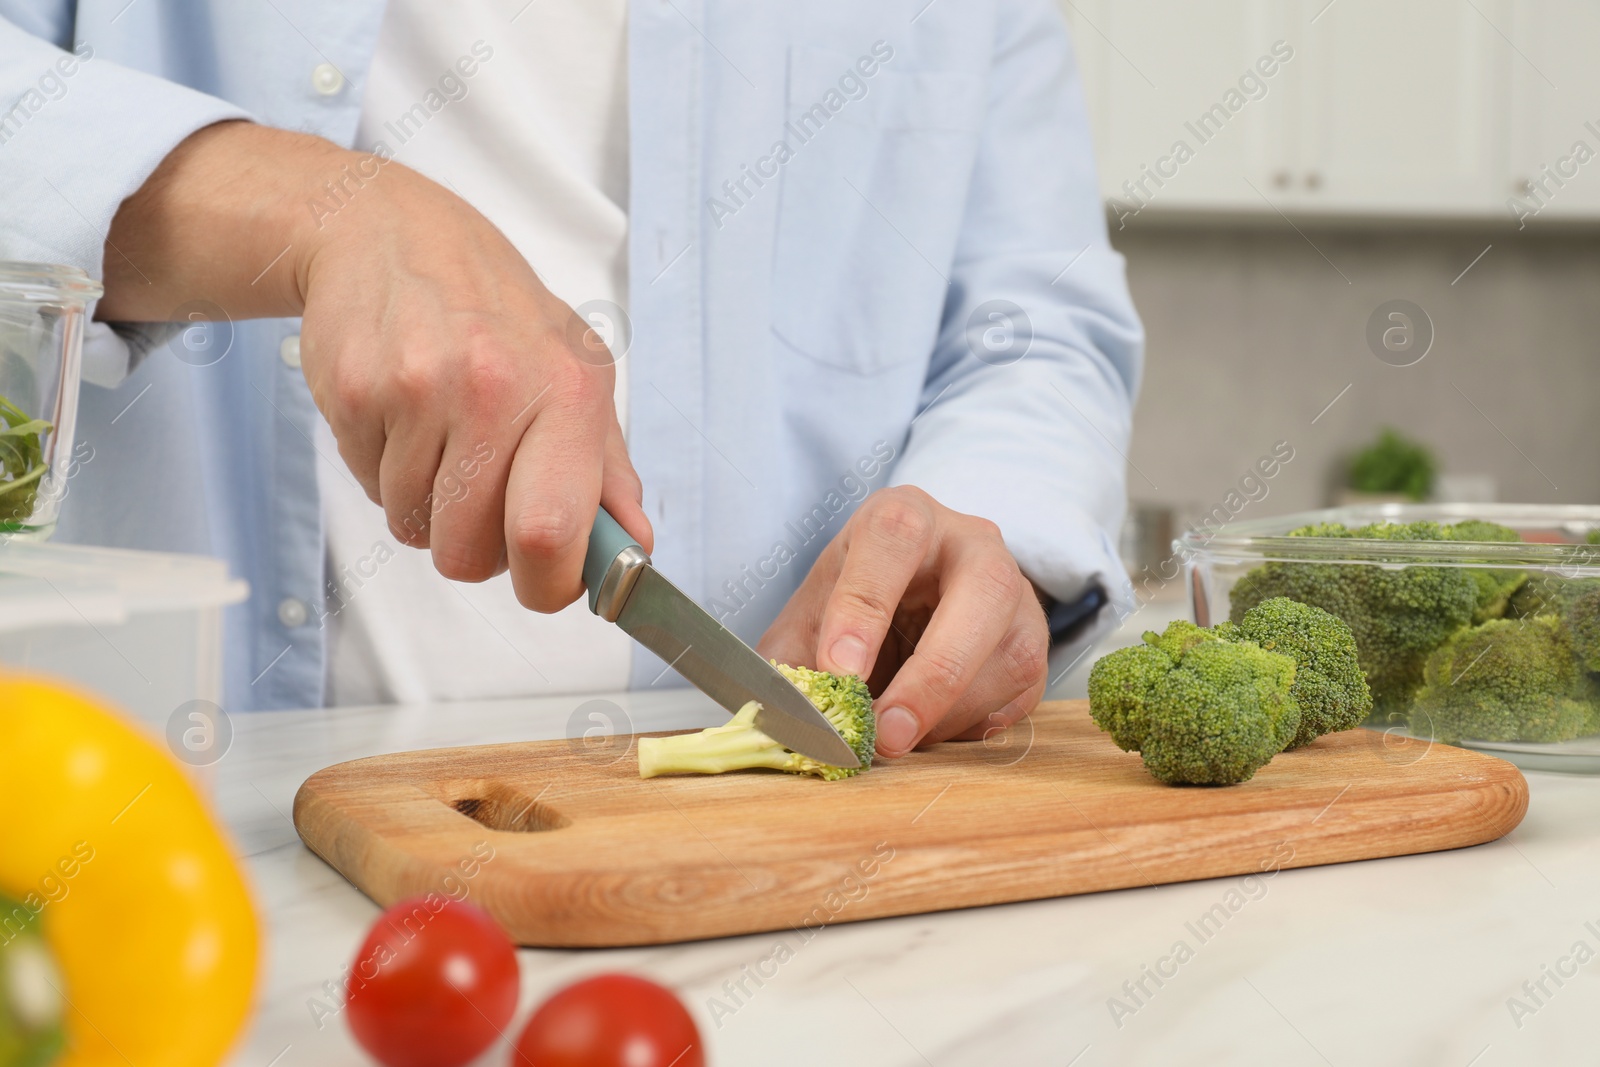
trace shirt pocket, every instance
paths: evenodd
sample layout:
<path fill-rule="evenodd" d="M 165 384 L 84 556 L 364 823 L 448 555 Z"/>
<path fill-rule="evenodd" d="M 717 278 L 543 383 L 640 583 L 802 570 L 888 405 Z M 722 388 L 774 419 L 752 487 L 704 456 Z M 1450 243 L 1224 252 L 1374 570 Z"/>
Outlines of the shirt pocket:
<path fill-rule="evenodd" d="M 984 107 L 984 80 L 973 74 L 896 69 L 894 54 L 868 78 L 857 65 L 866 57 L 803 44 L 790 47 L 784 137 L 793 153 L 783 168 L 774 255 L 772 329 L 786 344 L 818 363 L 867 375 L 928 356 L 937 335 L 956 243 L 961 227 Z"/>

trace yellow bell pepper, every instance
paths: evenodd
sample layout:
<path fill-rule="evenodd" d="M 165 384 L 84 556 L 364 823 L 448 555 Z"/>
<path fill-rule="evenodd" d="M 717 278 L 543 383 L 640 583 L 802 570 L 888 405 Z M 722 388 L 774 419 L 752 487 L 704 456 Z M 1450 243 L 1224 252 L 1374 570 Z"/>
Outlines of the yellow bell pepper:
<path fill-rule="evenodd" d="M 32 968 L 59 996 L 67 1041 L 61 1064 L 76 1067 L 210 1067 L 222 1060 L 248 1013 L 257 976 L 258 935 L 256 918 L 242 876 L 201 800 L 180 768 L 144 735 L 87 697 L 41 679 L 0 675 L 0 897 L 11 897 L 10 911 L 0 916 L 0 945 L 10 944 L 33 921 L 53 956 L 54 968 Z"/>

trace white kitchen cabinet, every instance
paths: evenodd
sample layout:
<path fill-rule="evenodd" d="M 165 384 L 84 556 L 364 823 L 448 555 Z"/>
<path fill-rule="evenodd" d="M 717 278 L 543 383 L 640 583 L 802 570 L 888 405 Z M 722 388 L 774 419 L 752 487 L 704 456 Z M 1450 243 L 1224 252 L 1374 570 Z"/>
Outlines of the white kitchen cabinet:
<path fill-rule="evenodd" d="M 1499 209 L 1531 226 L 1562 218 L 1600 217 L 1600 67 L 1593 56 L 1600 37 L 1600 8 L 1591 0 L 1517 0 L 1505 29 L 1519 49 L 1510 59 L 1510 92 L 1512 112 L 1506 180 L 1499 192 Z M 1508 202 L 1514 197 L 1521 206 L 1515 211 Z"/>
<path fill-rule="evenodd" d="M 1507 46 L 1489 20 L 1500 12 L 1494 0 L 1302 0 L 1298 5 L 1305 21 L 1307 77 L 1300 117 L 1302 131 L 1295 202 L 1300 207 L 1361 213 L 1478 214 L 1502 208 Z"/>
<path fill-rule="evenodd" d="M 1211 211 L 1372 216 L 1433 216 L 1515 221 L 1506 201 L 1531 178 L 1545 190 L 1540 218 L 1600 217 L 1600 158 L 1581 163 L 1572 157 L 1580 139 L 1600 157 L 1600 67 L 1591 57 L 1600 35 L 1600 5 L 1590 0 L 1214 0 L 1185 4 L 1162 0 L 1060 0 L 1074 33 L 1091 113 L 1102 184 L 1114 226 L 1149 211 L 1152 216 Z M 1215 104 L 1280 40 L 1294 55 L 1264 81 L 1265 92 L 1232 112 L 1219 135 L 1201 141 L 1192 122 Z M 1170 178 L 1149 173 L 1180 139 L 1189 141 L 1194 153 Z"/>
<path fill-rule="evenodd" d="M 1261 197 L 1283 166 L 1282 145 L 1293 143 L 1293 106 L 1303 62 L 1291 42 L 1290 8 L 1280 0 L 1224 0 L 1202 4 L 1175 4 L 1168 0 L 1074 0 L 1067 6 L 1084 72 L 1103 191 L 1113 201 L 1113 225 L 1119 212 L 1138 214 L 1148 207 L 1165 210 L 1222 207 L 1250 210 L 1264 207 Z"/>

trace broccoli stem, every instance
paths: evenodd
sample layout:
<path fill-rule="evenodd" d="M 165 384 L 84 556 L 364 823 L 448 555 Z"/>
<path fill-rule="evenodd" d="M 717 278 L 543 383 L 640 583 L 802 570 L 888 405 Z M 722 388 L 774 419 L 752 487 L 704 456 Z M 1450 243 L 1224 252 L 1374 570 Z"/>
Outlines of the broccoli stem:
<path fill-rule="evenodd" d="M 647 737 L 639 739 L 639 771 L 642 778 L 671 774 L 716 774 L 749 768 L 790 769 L 796 758 L 794 754 L 755 727 L 754 720 L 759 704 L 747 703 L 727 724 L 698 732 L 664 737 Z"/>

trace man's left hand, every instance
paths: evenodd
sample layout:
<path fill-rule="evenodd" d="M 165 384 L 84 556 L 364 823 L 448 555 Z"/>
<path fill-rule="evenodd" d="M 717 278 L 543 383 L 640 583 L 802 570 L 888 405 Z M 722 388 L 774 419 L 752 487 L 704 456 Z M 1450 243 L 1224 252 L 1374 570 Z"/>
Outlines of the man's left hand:
<path fill-rule="evenodd" d="M 952 511 L 915 487 L 895 487 L 871 494 L 828 546 L 757 646 L 763 655 L 783 662 L 865 677 L 876 696 L 879 754 L 897 758 L 915 747 L 949 739 L 976 740 L 1025 716 L 1038 702 L 1045 687 L 1048 651 L 1047 620 L 1030 582 L 1022 574 L 993 521 Z"/>

